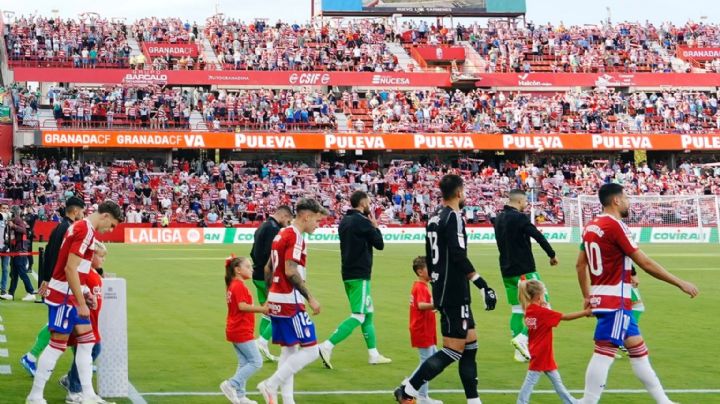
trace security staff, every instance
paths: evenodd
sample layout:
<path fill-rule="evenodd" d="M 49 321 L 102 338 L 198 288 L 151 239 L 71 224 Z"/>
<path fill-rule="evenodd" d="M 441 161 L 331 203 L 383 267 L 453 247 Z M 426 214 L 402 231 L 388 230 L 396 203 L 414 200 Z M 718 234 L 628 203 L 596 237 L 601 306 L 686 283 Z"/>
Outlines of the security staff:
<path fill-rule="evenodd" d="M 531 237 L 537 241 L 550 259 L 550 266 L 558 265 L 555 252 L 544 236 L 532 223 L 524 211 L 528 204 L 527 197 L 523 190 L 512 190 L 509 194 L 509 201 L 493 221 L 497 246 L 500 254 L 499 259 L 500 266 L 508 301 L 512 308 L 510 323 L 512 335 L 512 345 L 516 348 L 515 359 L 522 362 L 529 360 L 530 356 L 527 346 L 527 328 L 524 323 L 524 313 L 518 299 L 518 285 L 521 280 L 532 279 L 542 280 L 537 272 L 530 241 Z"/>

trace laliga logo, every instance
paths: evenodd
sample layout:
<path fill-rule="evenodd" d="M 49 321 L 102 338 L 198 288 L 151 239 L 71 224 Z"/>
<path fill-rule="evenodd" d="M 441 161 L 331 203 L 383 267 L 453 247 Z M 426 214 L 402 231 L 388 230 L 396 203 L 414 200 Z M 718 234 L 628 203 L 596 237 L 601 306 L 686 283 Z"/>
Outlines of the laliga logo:
<path fill-rule="evenodd" d="M 188 231 L 187 236 L 188 242 L 193 243 L 197 243 L 201 238 L 200 232 L 197 230 L 192 230 Z"/>
<path fill-rule="evenodd" d="M 320 84 L 325 85 L 330 82 L 330 75 L 327 73 L 292 73 L 289 77 L 289 83 L 293 85 L 297 84 L 304 85 L 311 85 Z"/>

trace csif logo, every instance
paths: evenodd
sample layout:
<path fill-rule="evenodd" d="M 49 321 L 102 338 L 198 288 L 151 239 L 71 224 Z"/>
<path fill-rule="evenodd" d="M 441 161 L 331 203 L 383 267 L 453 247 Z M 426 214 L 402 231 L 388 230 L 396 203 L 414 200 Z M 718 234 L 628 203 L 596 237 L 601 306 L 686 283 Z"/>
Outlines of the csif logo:
<path fill-rule="evenodd" d="M 288 79 L 290 84 L 295 85 L 295 84 L 304 85 L 316 85 L 318 84 L 325 85 L 329 84 L 330 80 L 330 74 L 326 73 L 292 73 Z"/>

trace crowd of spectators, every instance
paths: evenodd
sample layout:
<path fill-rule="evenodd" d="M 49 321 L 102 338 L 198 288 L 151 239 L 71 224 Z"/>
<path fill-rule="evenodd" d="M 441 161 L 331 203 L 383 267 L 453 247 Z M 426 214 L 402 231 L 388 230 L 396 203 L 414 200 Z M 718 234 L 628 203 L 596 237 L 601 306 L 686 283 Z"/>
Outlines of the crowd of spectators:
<path fill-rule="evenodd" d="M 239 128 L 243 130 L 264 130 L 282 132 L 289 130 L 314 130 L 337 129 L 335 118 L 336 99 L 333 94 L 326 94 L 309 89 L 272 91 L 274 90 L 263 90 L 219 91 L 217 96 L 211 93 L 205 101 L 204 114 L 207 121 L 216 130 L 231 128 Z"/>
<path fill-rule="evenodd" d="M 683 25 L 642 23 L 594 24 L 578 26 L 555 25 L 550 23 L 537 25 L 531 22 L 524 24 L 499 20 L 489 20 L 485 26 L 477 23 L 467 25 L 457 24 L 454 28 L 420 21 L 405 21 L 400 29 L 399 38 L 406 43 L 450 44 L 468 40 L 485 60 L 484 72 L 528 72 L 537 71 L 560 72 L 692 72 L 693 64 L 674 57 L 677 46 L 700 47 L 712 47 L 720 44 L 718 33 L 720 28 L 717 24 L 698 23 L 690 21 Z M 720 67 L 720 61 L 713 61 L 704 66 L 710 71 Z"/>
<path fill-rule="evenodd" d="M 206 22 L 205 35 L 209 39 L 218 58 L 226 69 L 255 70 L 319 70 L 342 71 L 368 71 L 375 72 L 401 70 L 397 59 L 387 48 L 387 41 L 393 41 L 394 35 L 390 24 L 374 20 L 333 20 L 328 23 L 316 22 L 299 25 L 279 21 L 271 25 L 261 19 L 251 23 L 211 16 Z"/>
<path fill-rule="evenodd" d="M 239 21 L 219 14 L 208 18 L 203 27 L 175 18 L 144 18 L 127 25 L 121 20 L 108 20 L 90 12 L 77 19 L 61 19 L 57 17 L 21 16 L 10 25 L 6 41 L 11 59 L 45 65 L 65 65 L 79 67 L 130 67 L 130 49 L 126 40 L 129 34 L 140 43 L 192 43 L 207 37 L 223 69 L 271 70 L 393 71 L 405 69 L 387 48 L 388 42 L 399 41 L 409 44 L 449 44 L 467 40 L 486 61 L 482 67 L 485 72 L 526 72 L 537 71 L 560 72 L 690 72 L 695 67 L 715 72 L 720 71 L 720 59 L 707 62 L 704 66 L 675 58 L 676 47 L 716 47 L 720 45 L 720 25 L 690 21 L 677 25 L 667 22 L 662 24 L 625 22 L 578 25 L 522 23 L 518 21 L 490 20 L 485 23 L 457 23 L 455 27 L 418 20 L 395 21 L 388 19 L 368 19 L 318 20 L 299 24 L 279 21 L 273 24 L 261 19 L 251 22 Z M 135 68 L 176 69 L 205 68 L 201 51 L 199 56 L 178 58 L 160 57 L 149 60 L 132 61 Z"/>
<path fill-rule="evenodd" d="M 9 57 L 13 61 L 42 66 L 89 68 L 106 67 L 127 68 L 131 50 L 127 42 L 128 27 L 120 20 L 115 21 L 103 18 L 93 14 L 87 14 L 78 19 L 62 19 L 57 17 L 21 16 L 10 25 L 5 39 Z"/>
<path fill-rule="evenodd" d="M 84 199 L 91 212 L 105 197 L 114 199 L 124 208 L 129 223 L 147 222 L 164 227 L 174 222 L 207 225 L 253 224 L 264 219 L 280 204 L 290 204 L 304 196 L 317 198 L 332 214 L 323 225 L 334 226 L 349 206 L 349 196 L 354 190 L 361 189 L 371 194 L 375 213 L 381 225 L 423 224 L 439 205 L 438 180 L 447 172 L 462 174 L 466 183 L 465 215 L 469 223 L 486 223 L 501 208 L 507 192 L 515 188 L 525 189 L 530 195 L 536 222 L 543 224 L 564 224 L 563 197 L 594 194 L 603 183 L 616 182 L 624 185 L 630 194 L 653 195 L 720 195 L 720 168 L 684 162 L 675 170 L 662 163 L 637 166 L 631 162 L 544 157 L 533 163 L 521 164 L 508 160 L 490 164 L 476 159 L 461 159 L 445 165 L 438 160 L 412 161 L 394 160 L 383 168 L 373 161 L 357 160 L 340 163 L 321 162 L 316 168 L 297 162 L 258 161 L 223 161 L 219 164 L 198 160 L 175 160 L 171 166 L 155 166 L 150 162 L 118 161 L 108 164 L 62 160 L 29 160 L 0 168 L 0 198 L 15 204 L 29 205 L 40 220 L 59 220 L 57 210 L 68 197 L 75 195 Z M 686 212 L 679 211 L 673 221 L 660 223 L 652 210 L 632 211 L 637 224 L 692 224 L 692 206 L 685 204 Z"/>
<path fill-rule="evenodd" d="M 429 132 L 518 133 L 577 133 L 581 132 L 640 133 L 694 133 L 720 129 L 720 115 L 718 111 L 718 94 L 685 90 L 669 90 L 662 92 L 641 92 L 625 93 L 608 89 L 599 88 L 585 91 L 574 90 L 563 93 L 543 93 L 497 92 L 478 89 L 467 92 L 434 89 L 405 91 L 372 90 L 363 94 L 354 91 L 342 93 L 341 99 L 344 112 L 350 116 L 352 129 L 357 131 L 410 132 L 422 131 Z"/>

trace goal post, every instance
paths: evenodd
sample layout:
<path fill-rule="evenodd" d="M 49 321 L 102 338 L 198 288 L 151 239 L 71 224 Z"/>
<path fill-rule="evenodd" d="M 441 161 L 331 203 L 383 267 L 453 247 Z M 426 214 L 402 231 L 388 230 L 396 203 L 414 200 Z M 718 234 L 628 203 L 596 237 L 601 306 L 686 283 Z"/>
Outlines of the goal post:
<path fill-rule="evenodd" d="M 641 196 L 628 196 L 630 203 L 629 216 L 623 220 L 629 227 L 636 242 L 649 243 L 720 243 L 720 197 L 713 195 L 661 195 L 655 196 L 643 195 Z M 572 228 L 572 242 L 580 242 L 582 229 L 589 221 L 602 212 L 602 207 L 596 195 L 580 195 L 573 198 L 567 197 L 563 198 L 563 211 L 567 226 Z"/>

